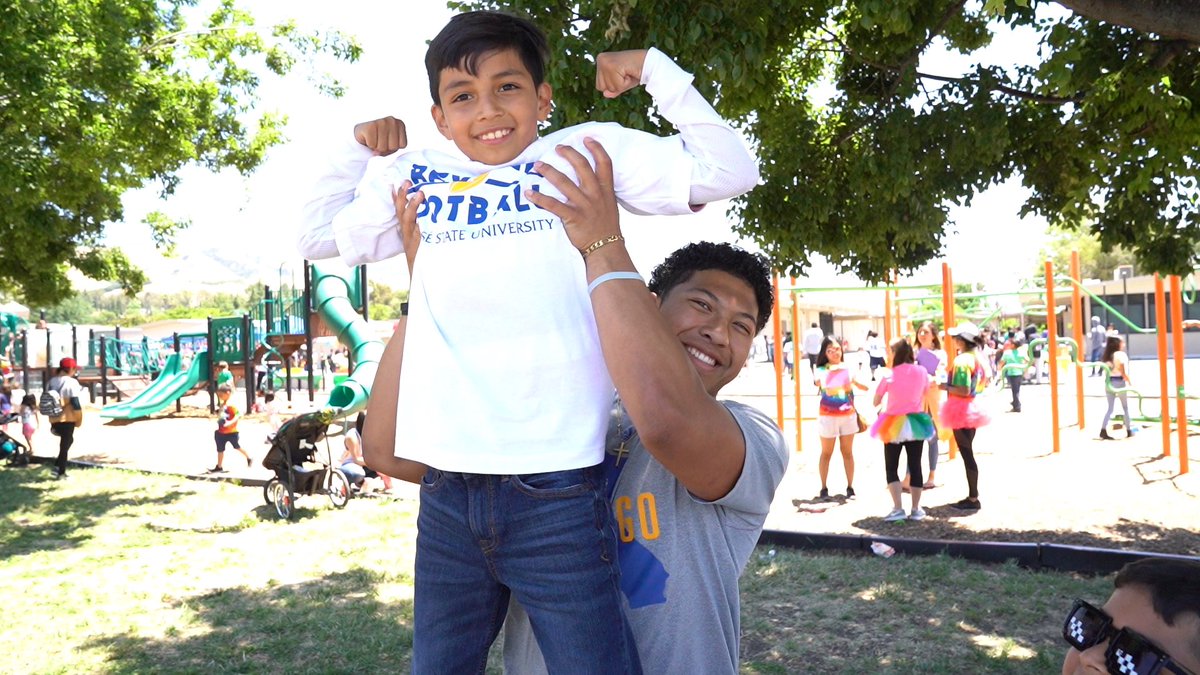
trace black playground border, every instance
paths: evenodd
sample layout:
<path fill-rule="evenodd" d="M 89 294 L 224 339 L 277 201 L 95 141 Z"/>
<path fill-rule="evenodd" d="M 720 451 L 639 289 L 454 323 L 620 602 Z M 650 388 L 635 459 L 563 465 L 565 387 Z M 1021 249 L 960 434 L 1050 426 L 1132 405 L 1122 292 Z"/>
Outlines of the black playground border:
<path fill-rule="evenodd" d="M 869 555 L 871 543 L 882 542 L 894 548 L 896 552 L 911 555 L 945 555 L 984 563 L 1002 563 L 1011 560 L 1022 567 L 1037 570 L 1043 569 L 1101 575 L 1114 573 L 1126 564 L 1142 558 L 1158 558 L 1198 560 L 1190 556 L 1130 550 L 1121 550 L 1047 543 L 992 542 L 910 539 L 889 536 L 812 533 L 772 530 L 763 530 L 758 542 L 760 546 L 778 546 L 794 549 L 856 552 Z"/>

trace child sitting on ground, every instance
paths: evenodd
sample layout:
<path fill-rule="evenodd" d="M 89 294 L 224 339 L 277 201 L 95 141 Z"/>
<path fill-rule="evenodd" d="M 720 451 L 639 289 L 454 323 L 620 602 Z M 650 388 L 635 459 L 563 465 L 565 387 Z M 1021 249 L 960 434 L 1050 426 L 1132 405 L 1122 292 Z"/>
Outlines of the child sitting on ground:
<path fill-rule="evenodd" d="M 597 87 L 610 99 L 642 82 L 657 103 L 659 115 L 679 127 L 680 136 L 660 137 L 611 124 L 587 123 L 538 138 L 538 128 L 551 111 L 551 87 L 543 78 L 547 48 L 544 36 L 531 22 L 496 12 L 470 12 L 455 17 L 431 43 L 426 58 L 435 125 L 466 157 L 430 151 L 404 151 L 368 167 L 372 155 L 391 153 L 408 145 L 403 122 L 389 118 L 362 123 L 319 187 L 322 191 L 306 208 L 300 250 L 309 260 L 339 256 L 352 265 L 408 254 L 412 279 L 405 352 L 419 357 L 405 359 L 397 411 L 401 453 L 431 467 L 419 506 L 414 621 L 414 672 L 458 672 L 478 669 L 501 622 L 510 591 L 527 609 L 551 672 L 570 672 L 581 662 L 603 669 L 638 670 L 619 592 L 613 517 L 604 505 L 602 459 L 612 388 L 600 351 L 582 258 L 602 246 L 623 246 L 619 234 L 578 250 L 571 246 L 559 218 L 528 203 L 528 190 L 560 196 L 536 169 L 542 161 L 574 178 L 574 171 L 554 150 L 561 144 L 582 150 L 584 138 L 596 138 L 613 156 L 617 200 L 637 213 L 686 214 L 708 202 L 743 194 L 758 182 L 757 166 L 741 138 L 690 85 L 691 77 L 655 48 L 597 55 Z M 501 493 L 502 505 L 483 526 L 506 532 L 505 544 L 493 550 L 474 534 L 463 511 L 469 501 Z M 418 209 L 419 232 L 406 242 L 397 228 L 396 206 Z M 379 466 L 385 474 L 404 475 L 403 469 Z M 550 569 L 575 571 L 545 576 Z M 419 265 L 412 251 L 420 243 Z"/>

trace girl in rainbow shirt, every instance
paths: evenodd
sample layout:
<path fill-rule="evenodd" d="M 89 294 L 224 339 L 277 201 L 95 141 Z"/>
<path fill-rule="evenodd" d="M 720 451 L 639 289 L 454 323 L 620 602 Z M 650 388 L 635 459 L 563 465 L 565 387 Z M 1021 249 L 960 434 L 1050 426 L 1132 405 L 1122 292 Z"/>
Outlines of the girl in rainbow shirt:
<path fill-rule="evenodd" d="M 912 346 L 903 338 L 897 338 L 890 346 L 890 372 L 883 377 L 876 389 L 874 403 L 877 407 L 887 395 L 887 405 L 871 427 L 870 434 L 884 444 L 886 478 L 894 509 L 883 518 L 887 523 L 910 519 L 916 521 L 923 520 L 927 515 L 919 505 L 922 492 L 921 463 L 922 446 L 926 440 L 937 434 L 932 417 L 925 409 L 925 399 L 933 379 L 923 366 L 917 365 Z M 902 449 L 906 452 L 908 469 L 911 480 L 910 486 L 912 509 L 910 514 L 906 514 L 901 504 L 901 484 L 898 472 L 900 454 Z"/>
<path fill-rule="evenodd" d="M 973 452 L 973 442 L 977 428 L 984 426 L 991 420 L 978 403 L 977 395 L 986 389 L 990 376 L 990 371 L 986 360 L 977 353 L 976 348 L 983 346 L 978 327 L 973 322 L 964 322 L 946 331 L 954 340 L 959 354 L 954 360 L 946 383 L 941 385 L 947 392 L 947 398 L 940 408 L 941 422 L 944 427 L 951 429 L 964 463 L 969 492 L 967 498 L 949 505 L 956 509 L 974 511 L 980 508 L 978 489 L 978 468 Z"/>
<path fill-rule="evenodd" d="M 814 384 L 820 389 L 820 400 L 818 418 L 818 431 L 822 447 L 819 462 L 819 472 L 821 483 L 819 499 L 827 499 L 829 495 L 827 484 L 830 463 L 835 443 L 839 445 L 847 480 L 846 499 L 855 498 L 853 486 L 854 471 L 853 446 L 854 437 L 858 430 L 858 418 L 854 404 L 854 389 L 867 390 L 867 386 L 857 381 L 843 362 L 843 351 L 840 340 L 833 336 L 825 336 L 817 356 Z"/>

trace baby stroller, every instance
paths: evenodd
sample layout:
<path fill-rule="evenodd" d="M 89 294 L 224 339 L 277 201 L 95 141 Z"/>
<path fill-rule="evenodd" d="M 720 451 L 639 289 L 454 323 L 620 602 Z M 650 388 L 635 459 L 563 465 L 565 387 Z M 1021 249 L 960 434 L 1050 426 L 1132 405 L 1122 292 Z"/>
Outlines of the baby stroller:
<path fill-rule="evenodd" d="M 30 462 L 30 453 L 24 443 L 9 435 L 3 431 L 3 426 L 18 420 L 19 416 L 15 412 L 0 417 L 0 454 L 4 459 L 7 466 L 18 467 L 28 466 Z"/>
<path fill-rule="evenodd" d="M 297 416 L 284 423 L 271 440 L 271 446 L 262 462 L 263 466 L 275 472 L 275 476 L 264 487 L 264 500 L 269 505 L 273 505 L 280 518 L 290 519 L 294 511 L 295 495 L 326 494 L 336 508 L 344 508 L 351 495 L 350 482 L 341 470 L 333 466 L 332 457 L 327 444 L 324 461 L 317 459 L 317 444 L 324 438 L 334 418 L 334 410 L 324 410 Z"/>

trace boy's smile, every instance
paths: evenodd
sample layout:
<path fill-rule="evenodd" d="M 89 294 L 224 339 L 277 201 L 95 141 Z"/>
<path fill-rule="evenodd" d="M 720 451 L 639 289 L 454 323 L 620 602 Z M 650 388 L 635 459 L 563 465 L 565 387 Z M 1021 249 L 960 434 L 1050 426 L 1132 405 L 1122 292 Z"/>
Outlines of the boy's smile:
<path fill-rule="evenodd" d="M 534 85 L 532 77 L 515 50 L 505 49 L 479 56 L 474 74 L 458 68 L 444 68 L 440 74 L 438 88 L 441 103 L 433 105 L 431 112 L 439 131 L 450 140 L 471 160 L 494 166 L 510 162 L 535 141 L 538 135 L 538 123 L 547 119 L 551 108 L 551 88 L 549 84 Z"/>

